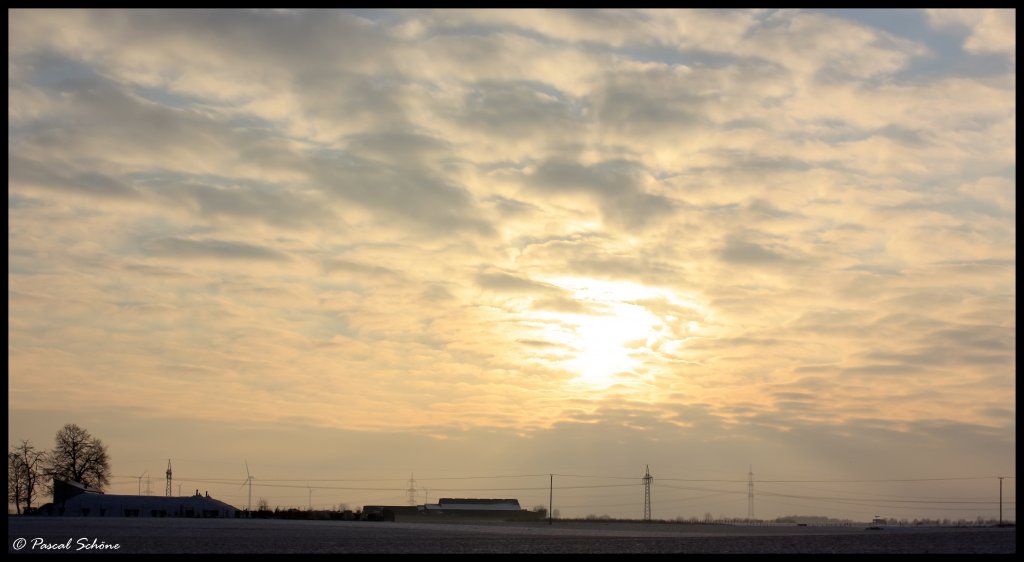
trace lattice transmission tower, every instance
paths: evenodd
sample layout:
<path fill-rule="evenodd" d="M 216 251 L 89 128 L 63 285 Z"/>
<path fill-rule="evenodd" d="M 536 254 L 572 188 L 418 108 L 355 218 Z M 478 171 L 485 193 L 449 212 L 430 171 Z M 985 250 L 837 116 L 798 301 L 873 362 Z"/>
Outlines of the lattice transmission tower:
<path fill-rule="evenodd" d="M 747 517 L 750 521 L 754 519 L 754 475 L 752 471 L 752 465 L 750 465 L 750 469 L 748 473 L 748 508 Z"/>
<path fill-rule="evenodd" d="M 416 505 L 416 492 L 415 481 L 412 473 L 409 482 L 409 488 L 407 489 L 408 495 L 408 501 L 409 505 Z"/>
<path fill-rule="evenodd" d="M 645 491 L 644 516 L 643 521 L 651 521 L 651 498 L 650 489 L 653 478 L 649 471 L 649 465 L 647 465 L 645 475 L 643 479 Z"/>
<path fill-rule="evenodd" d="M 172 476 L 171 461 L 172 460 L 168 459 L 168 466 L 166 472 L 166 486 L 165 495 L 169 498 L 172 494 Z"/>

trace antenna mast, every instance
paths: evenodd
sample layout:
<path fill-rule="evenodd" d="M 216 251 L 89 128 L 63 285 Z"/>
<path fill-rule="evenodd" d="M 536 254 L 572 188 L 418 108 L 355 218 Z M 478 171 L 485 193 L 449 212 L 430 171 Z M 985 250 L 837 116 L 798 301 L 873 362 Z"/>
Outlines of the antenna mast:
<path fill-rule="evenodd" d="M 166 490 L 165 495 L 169 497 L 172 495 L 172 474 L 171 461 L 172 460 L 168 459 L 168 466 L 166 472 Z"/>

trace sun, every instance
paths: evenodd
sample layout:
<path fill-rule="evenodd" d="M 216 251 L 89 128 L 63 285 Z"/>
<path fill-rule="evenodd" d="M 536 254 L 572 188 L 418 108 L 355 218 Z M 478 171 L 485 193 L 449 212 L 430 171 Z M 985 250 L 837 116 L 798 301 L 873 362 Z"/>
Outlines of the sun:
<path fill-rule="evenodd" d="M 640 306 L 618 302 L 606 304 L 606 311 L 596 315 L 577 315 L 578 324 L 572 344 L 575 349 L 575 357 L 565 362 L 565 367 L 578 374 L 577 381 L 595 386 L 606 387 L 615 383 L 616 375 L 633 371 L 642 364 L 640 356 L 649 340 L 656 336 L 655 327 L 661 322 L 656 316 Z"/>
<path fill-rule="evenodd" d="M 595 389 L 607 388 L 628 379 L 624 374 L 636 374 L 652 359 L 653 351 L 674 332 L 667 323 L 667 319 L 656 314 L 647 303 L 654 301 L 680 305 L 682 301 L 669 291 L 626 282 L 615 282 L 573 278 L 545 279 L 545 282 L 565 290 L 579 306 L 580 312 L 547 312 L 542 339 L 557 344 L 569 351 L 557 362 L 558 366 L 576 375 L 572 380 Z"/>

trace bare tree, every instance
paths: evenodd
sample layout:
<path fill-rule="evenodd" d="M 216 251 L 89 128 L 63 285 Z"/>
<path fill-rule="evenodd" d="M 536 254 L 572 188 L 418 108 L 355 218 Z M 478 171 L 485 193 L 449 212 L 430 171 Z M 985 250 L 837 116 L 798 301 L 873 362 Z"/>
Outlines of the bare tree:
<path fill-rule="evenodd" d="M 23 440 L 20 445 L 12 448 L 8 453 L 9 477 L 8 491 L 9 501 L 14 503 L 17 511 L 21 514 L 21 503 L 26 503 L 25 512 L 29 511 L 33 501 L 39 493 L 39 483 L 42 476 L 44 456 L 42 452 L 36 451 L 28 440 Z"/>
<path fill-rule="evenodd" d="M 78 482 L 101 491 L 109 482 L 110 473 L 109 460 L 106 448 L 99 439 L 93 437 L 84 429 L 74 424 L 67 424 L 56 434 L 55 447 L 50 456 L 50 471 L 54 478 Z"/>
<path fill-rule="evenodd" d="M 31 511 L 33 502 L 41 492 L 46 459 L 45 453 L 36 450 L 29 440 L 22 440 L 20 445 L 15 447 L 8 453 L 9 467 L 9 486 L 8 490 L 9 500 L 14 503 L 18 513 L 22 513 L 21 502 L 25 504 L 24 513 Z"/>
<path fill-rule="evenodd" d="M 24 475 L 19 456 L 13 450 L 8 453 L 9 468 L 8 485 L 8 501 L 14 503 L 17 513 L 21 515 L 21 503 L 25 492 Z"/>

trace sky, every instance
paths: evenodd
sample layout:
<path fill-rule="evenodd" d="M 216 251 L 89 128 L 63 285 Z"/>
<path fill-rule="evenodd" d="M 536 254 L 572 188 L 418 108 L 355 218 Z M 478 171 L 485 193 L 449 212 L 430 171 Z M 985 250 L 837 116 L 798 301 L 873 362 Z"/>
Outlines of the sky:
<path fill-rule="evenodd" d="M 297 10 L 19 10 L 8 11 L 8 391 L 9 447 L 26 438 L 45 450 L 64 423 L 78 423 L 109 446 L 113 493 L 164 493 L 167 459 L 172 460 L 174 493 L 207 492 L 237 506 L 262 497 L 273 506 L 405 504 L 412 476 L 417 503 L 445 497 L 516 497 L 524 506 L 547 505 L 550 484 L 561 516 L 642 517 L 644 469 L 651 466 L 653 517 L 747 516 L 749 473 L 755 480 L 755 517 L 998 517 L 999 475 L 1004 484 L 1004 516 L 1015 518 L 1015 10 Z"/>

